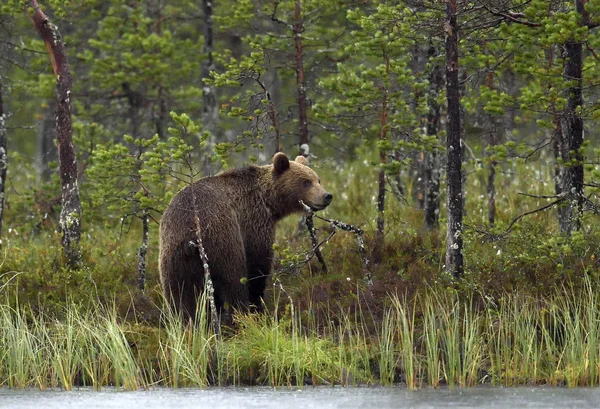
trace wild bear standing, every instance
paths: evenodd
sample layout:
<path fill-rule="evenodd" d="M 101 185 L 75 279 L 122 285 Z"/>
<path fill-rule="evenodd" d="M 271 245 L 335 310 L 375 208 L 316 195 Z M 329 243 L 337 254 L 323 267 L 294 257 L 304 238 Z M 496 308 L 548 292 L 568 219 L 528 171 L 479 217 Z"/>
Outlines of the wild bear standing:
<path fill-rule="evenodd" d="M 260 311 L 266 283 L 271 267 L 276 223 L 286 216 L 303 210 L 300 200 L 315 210 L 322 210 L 332 202 L 332 195 L 321 186 L 318 175 L 308 167 L 308 161 L 301 155 L 291 162 L 284 153 L 276 153 L 272 165 L 262 166 L 251 165 L 245 168 L 228 171 L 216 176 L 204 178 L 181 190 L 173 199 L 163 215 L 160 225 L 160 242 L 159 265 L 161 281 L 164 293 L 177 309 L 189 317 L 194 317 L 197 297 L 202 292 L 204 277 L 203 264 L 199 256 L 195 226 L 193 201 L 194 197 L 200 224 L 202 242 L 206 252 L 215 291 L 215 302 L 220 312 L 225 307 L 245 310 L 252 306 Z"/>

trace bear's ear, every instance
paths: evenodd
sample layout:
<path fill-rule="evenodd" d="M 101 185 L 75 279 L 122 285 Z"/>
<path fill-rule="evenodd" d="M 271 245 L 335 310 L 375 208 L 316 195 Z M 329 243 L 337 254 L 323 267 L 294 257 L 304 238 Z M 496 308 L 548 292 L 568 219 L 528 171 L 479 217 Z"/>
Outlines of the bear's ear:
<path fill-rule="evenodd" d="M 273 163 L 274 171 L 276 175 L 280 175 L 284 173 L 285 171 L 289 169 L 290 165 L 288 157 L 283 153 L 279 152 L 274 155 L 273 159 Z"/>
<path fill-rule="evenodd" d="M 301 155 L 296 157 L 295 162 L 305 166 L 309 166 L 309 162 L 307 157 Z"/>

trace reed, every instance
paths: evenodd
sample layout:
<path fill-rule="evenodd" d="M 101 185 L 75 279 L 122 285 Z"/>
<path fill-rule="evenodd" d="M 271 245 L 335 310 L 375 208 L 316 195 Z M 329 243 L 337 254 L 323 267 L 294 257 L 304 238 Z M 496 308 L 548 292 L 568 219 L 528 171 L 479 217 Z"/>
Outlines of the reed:
<path fill-rule="evenodd" d="M 396 320 L 397 320 L 397 316 L 392 309 L 387 309 L 384 313 L 381 325 L 381 329 L 378 333 L 379 357 L 379 380 L 380 384 L 385 386 L 393 384 L 395 379 L 397 362 L 399 357 L 397 351 L 397 336 L 393 329 L 400 327 Z"/>
<path fill-rule="evenodd" d="M 491 374 L 493 383 L 509 386 L 532 384 L 536 384 L 540 377 L 540 372 L 544 363 L 541 349 L 543 345 L 538 338 L 538 331 L 540 327 L 539 312 L 535 300 L 517 295 L 503 297 L 498 304 L 491 304 L 487 309 L 487 321 L 490 359 L 492 363 Z"/>
<path fill-rule="evenodd" d="M 399 359 L 403 371 L 404 379 L 408 389 L 415 389 L 417 385 L 417 367 L 418 363 L 415 352 L 415 309 L 413 304 L 412 312 L 409 312 L 397 295 L 393 295 L 391 298 L 392 309 L 396 317 L 394 322 L 396 325 L 395 331 L 397 335 Z"/>
<path fill-rule="evenodd" d="M 474 310 L 472 299 L 463 304 L 462 313 L 462 356 L 459 380 L 459 385 L 464 387 L 475 386 L 479 381 L 479 374 L 484 366 L 483 345 L 484 337 L 481 323 L 484 318 Z"/>
<path fill-rule="evenodd" d="M 422 347 L 425 358 L 425 368 L 428 384 L 434 387 L 438 387 L 442 381 L 451 387 L 457 385 L 463 387 L 472 386 L 478 383 L 478 375 L 482 368 L 484 359 L 482 345 L 484 338 L 481 325 L 482 317 L 473 307 L 473 301 L 471 295 L 463 300 L 454 292 L 450 293 L 444 292 L 438 293 L 429 291 L 425 296 L 421 297 L 421 308 L 424 312 L 423 337 Z"/>
<path fill-rule="evenodd" d="M 187 386 L 204 387 L 208 385 L 211 374 L 212 357 L 217 350 L 215 346 L 215 337 L 208 322 L 208 316 L 209 306 L 206 298 L 203 294 L 197 304 L 198 305 L 194 320 L 182 325 L 182 316 L 176 313 L 170 306 L 166 308 L 162 318 L 162 323 L 165 337 L 160 339 L 159 365 L 165 377 L 164 381 L 168 385 L 174 387 Z"/>
<path fill-rule="evenodd" d="M 44 372 L 45 366 L 44 360 L 39 359 L 39 350 L 45 348 L 40 340 L 40 326 L 34 326 L 32 331 L 28 328 L 26 315 L 24 311 L 18 307 L 14 308 L 7 305 L 0 305 L 0 352 L 0 374 L 2 383 L 12 388 L 22 388 L 33 386 L 36 380 L 42 389 L 46 387 L 45 379 L 40 379 Z"/>
<path fill-rule="evenodd" d="M 107 385 L 129 390 L 158 385 L 173 387 L 205 387 L 211 385 L 264 384 L 274 386 L 301 386 L 306 383 L 351 385 L 370 384 L 393 385 L 400 382 L 413 389 L 422 385 L 467 387 L 482 383 L 511 386 L 547 384 L 570 386 L 597 386 L 600 382 L 600 302 L 590 279 L 581 288 L 565 287 L 551 297 L 542 299 L 515 293 L 492 297 L 474 293 L 461 294 L 455 290 L 432 289 L 414 298 L 390 296 L 379 322 L 368 309 L 329 308 L 320 323 L 308 310 L 301 313 L 290 299 L 271 313 L 235 315 L 235 329 L 218 340 L 207 323 L 206 302 L 201 302 L 194 322 L 186 323 L 165 305 L 160 327 L 143 329 L 140 324 L 121 321 L 114 306 L 87 308 L 70 302 L 58 315 L 32 311 L 9 302 L 0 303 L 0 386 L 43 389 L 57 387 L 67 390 L 82 384 L 99 389 Z M 149 336 L 140 334 L 141 330 L 149 332 Z"/>
<path fill-rule="evenodd" d="M 80 322 L 78 309 L 74 308 L 66 308 L 64 321 L 54 320 L 51 331 L 45 324 L 46 319 L 42 318 L 37 321 L 39 327 L 43 328 L 42 332 L 45 338 L 44 343 L 48 345 L 51 359 L 51 364 L 55 371 L 57 379 L 53 384 L 56 383 L 66 390 L 71 390 L 75 381 L 81 363 L 80 361 L 83 350 L 81 341 L 82 335 L 82 326 L 76 325 Z"/>
<path fill-rule="evenodd" d="M 594 386 L 599 384 L 599 367 L 600 356 L 598 336 L 600 329 L 600 315 L 598 299 L 590 280 L 586 278 L 583 291 L 567 288 L 563 289 L 563 295 L 554 297 L 550 304 L 549 311 L 549 319 L 546 320 L 543 332 L 546 345 L 546 352 L 553 365 L 554 375 L 553 383 L 564 383 L 568 386 Z"/>
<path fill-rule="evenodd" d="M 337 368 L 339 384 L 346 386 L 364 384 L 373 384 L 376 380 L 371 372 L 372 344 L 368 332 L 364 314 L 362 310 L 359 308 L 353 311 L 346 309 L 340 309 L 337 319 L 328 321 L 337 321 L 337 325 L 330 328 L 330 338 L 337 340 L 338 357 Z"/>
<path fill-rule="evenodd" d="M 107 356 L 102 353 L 102 342 L 98 342 L 98 337 L 102 338 L 104 334 L 100 332 L 97 326 L 98 322 L 92 314 L 82 314 L 77 316 L 76 324 L 80 330 L 80 358 L 79 362 L 82 379 L 82 384 L 90 386 L 99 391 L 102 387 L 111 383 L 112 364 Z"/>

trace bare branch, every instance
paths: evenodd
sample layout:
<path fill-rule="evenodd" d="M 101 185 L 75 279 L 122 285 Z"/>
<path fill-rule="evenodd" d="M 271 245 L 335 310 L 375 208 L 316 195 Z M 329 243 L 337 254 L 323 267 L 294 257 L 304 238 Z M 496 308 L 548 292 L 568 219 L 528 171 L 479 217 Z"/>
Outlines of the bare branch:
<path fill-rule="evenodd" d="M 507 11 L 503 12 L 494 10 L 487 6 L 483 6 L 487 11 L 493 15 L 500 17 L 512 22 L 524 25 L 530 27 L 540 27 L 542 24 L 529 21 L 524 19 L 525 15 L 522 13 Z"/>
<path fill-rule="evenodd" d="M 310 235 L 313 248 L 313 252 L 316 256 L 322 267 L 322 272 L 326 275 L 328 271 L 327 266 L 320 250 L 320 247 L 316 233 L 314 225 L 314 214 L 308 214 L 306 218 L 306 225 Z"/>
<path fill-rule="evenodd" d="M 519 192 L 518 194 L 523 196 L 541 199 L 556 199 L 560 197 L 561 196 L 555 195 L 535 195 L 522 192 Z"/>
<path fill-rule="evenodd" d="M 366 251 L 363 238 L 364 232 L 363 230 L 355 226 L 332 219 L 323 218 L 315 214 L 311 208 L 302 201 L 299 201 L 308 215 L 312 215 L 321 220 L 328 222 L 333 227 L 333 231 L 330 235 L 332 238 L 336 228 L 351 232 L 355 234 L 357 239 L 359 251 L 363 267 L 363 273 L 366 283 L 370 288 L 373 284 L 372 274 L 369 268 L 370 262 L 366 255 Z"/>

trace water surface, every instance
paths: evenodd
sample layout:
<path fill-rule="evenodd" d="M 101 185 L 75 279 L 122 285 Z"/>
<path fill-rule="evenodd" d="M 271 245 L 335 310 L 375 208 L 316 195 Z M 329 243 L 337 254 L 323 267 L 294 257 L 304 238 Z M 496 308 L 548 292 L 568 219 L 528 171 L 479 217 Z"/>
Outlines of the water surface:
<path fill-rule="evenodd" d="M 59 390 L 48 391 L 0 389 L 0 408 L 31 409 L 111 409 L 161 409 L 165 408 L 188 409 L 261 408 L 294 409 L 323 408 L 373 408 L 377 409 L 406 408 L 424 409 L 429 408 L 542 408 L 546 409 L 561 408 L 600 408 L 600 388 L 512 388 L 482 387 L 463 389 L 423 389 L 411 392 L 403 388 L 387 388 L 373 387 L 349 388 L 307 387 L 303 389 L 276 389 L 260 387 L 244 388 L 173 389 L 162 388 L 146 391 L 125 392 L 107 388 L 99 392 L 88 389 L 80 389 L 68 392 Z"/>

